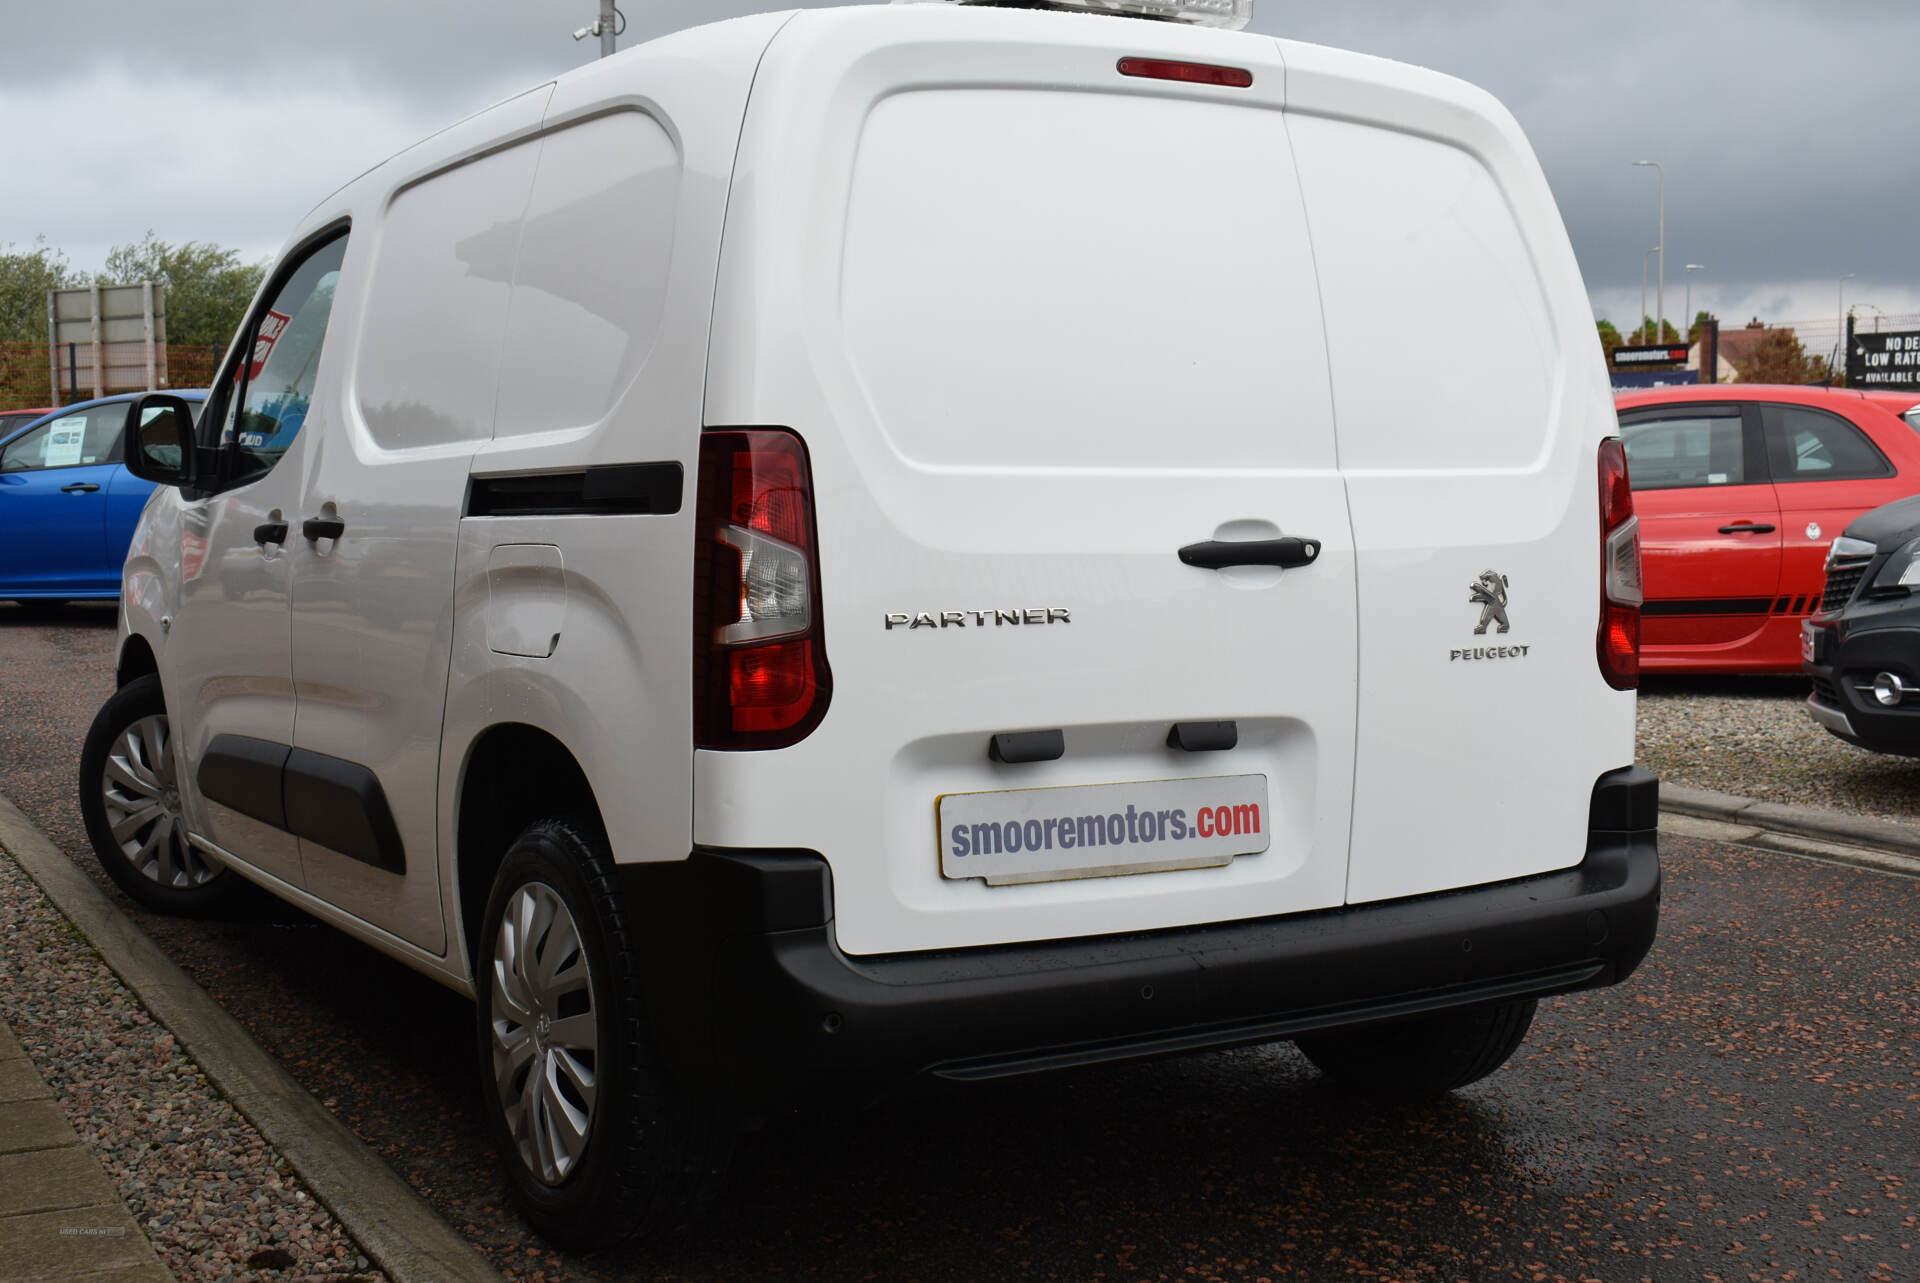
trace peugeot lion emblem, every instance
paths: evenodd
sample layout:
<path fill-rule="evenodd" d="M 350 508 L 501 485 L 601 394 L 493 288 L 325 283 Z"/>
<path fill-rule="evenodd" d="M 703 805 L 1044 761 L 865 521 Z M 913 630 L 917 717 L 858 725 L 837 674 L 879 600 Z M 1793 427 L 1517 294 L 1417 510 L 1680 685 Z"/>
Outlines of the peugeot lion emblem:
<path fill-rule="evenodd" d="M 1502 635 L 1510 631 L 1510 625 L 1506 610 L 1509 581 L 1506 576 L 1490 569 L 1483 572 L 1469 588 L 1469 601 L 1481 605 L 1479 621 L 1473 631 L 1477 635 L 1485 635 L 1491 622 L 1497 624 L 1496 632 Z"/>
<path fill-rule="evenodd" d="M 1491 569 L 1482 572 L 1468 587 L 1468 602 L 1480 607 L 1479 619 L 1472 631 L 1475 635 L 1487 635 L 1490 625 L 1496 634 L 1510 633 L 1510 622 L 1507 612 L 1510 582 L 1507 576 Z M 1519 659 L 1527 656 L 1531 644 L 1510 644 L 1505 645 L 1457 648 L 1450 650 L 1449 662 Z"/>

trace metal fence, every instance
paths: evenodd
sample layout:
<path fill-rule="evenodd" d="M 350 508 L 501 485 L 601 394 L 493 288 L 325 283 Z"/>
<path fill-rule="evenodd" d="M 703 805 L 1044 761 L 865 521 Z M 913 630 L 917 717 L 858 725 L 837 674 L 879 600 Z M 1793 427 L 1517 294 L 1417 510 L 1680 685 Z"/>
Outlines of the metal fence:
<path fill-rule="evenodd" d="M 92 387 L 86 345 L 62 344 L 50 353 L 48 344 L 40 342 L 0 343 L 0 411 L 45 406 L 56 406 L 90 398 Z M 180 388 L 205 387 L 213 378 L 221 353 L 217 347 L 193 344 L 166 344 L 164 361 L 157 364 L 167 372 L 164 386 Z M 137 352 L 127 359 L 144 366 L 144 355 Z M 58 383 L 53 382 L 53 370 L 59 370 Z M 108 362 L 121 359 L 109 353 Z"/>

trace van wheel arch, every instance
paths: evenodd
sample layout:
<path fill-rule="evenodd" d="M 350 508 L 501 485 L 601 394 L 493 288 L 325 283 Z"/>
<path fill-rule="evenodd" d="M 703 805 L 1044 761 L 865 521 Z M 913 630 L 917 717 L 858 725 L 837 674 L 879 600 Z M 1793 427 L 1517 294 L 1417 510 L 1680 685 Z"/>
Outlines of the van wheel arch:
<path fill-rule="evenodd" d="M 477 976 L 485 944 L 478 936 L 494 881 L 511 845 L 532 822 L 561 814 L 597 833 L 604 828 L 599 808 L 584 771 L 566 745 L 547 732 L 527 724 L 499 724 L 482 733 L 469 749 L 456 800 L 455 863 L 461 925 L 471 973 Z"/>
<path fill-rule="evenodd" d="M 116 669 L 116 689 L 124 688 L 141 677 L 158 673 L 157 659 L 151 646 L 143 636 L 136 633 L 129 636 L 122 647 Z"/>

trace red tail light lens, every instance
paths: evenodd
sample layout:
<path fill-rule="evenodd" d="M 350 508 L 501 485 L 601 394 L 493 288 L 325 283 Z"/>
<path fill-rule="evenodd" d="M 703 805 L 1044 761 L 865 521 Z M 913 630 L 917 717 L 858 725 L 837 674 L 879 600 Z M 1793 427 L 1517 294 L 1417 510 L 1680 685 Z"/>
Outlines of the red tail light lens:
<path fill-rule="evenodd" d="M 1602 546 L 1601 607 L 1597 649 L 1601 674 L 1614 689 L 1629 690 L 1638 687 L 1640 614 L 1644 598 L 1637 524 L 1624 447 L 1619 438 L 1609 438 L 1601 443 L 1598 463 Z"/>
<path fill-rule="evenodd" d="M 696 748 L 734 750 L 784 747 L 803 739 L 822 719 L 832 689 L 818 607 L 820 593 L 810 470 L 804 446 L 796 434 L 783 429 L 706 431 L 702 436 L 696 494 L 694 685 L 694 737 Z"/>

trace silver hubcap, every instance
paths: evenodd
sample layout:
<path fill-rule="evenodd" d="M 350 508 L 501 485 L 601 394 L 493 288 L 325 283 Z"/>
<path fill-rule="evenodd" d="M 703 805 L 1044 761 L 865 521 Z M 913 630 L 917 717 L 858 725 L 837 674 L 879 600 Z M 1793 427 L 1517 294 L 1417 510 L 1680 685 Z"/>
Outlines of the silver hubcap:
<path fill-rule="evenodd" d="M 544 1183 L 555 1186 L 567 1178 L 584 1154 L 590 1134 L 597 1089 L 597 1032 L 588 964 L 575 922 L 558 894 L 544 883 L 530 883 L 517 888 L 501 921 L 493 949 L 489 1001 L 493 1064 L 500 1104 L 524 1165 Z"/>
<path fill-rule="evenodd" d="M 137 719 L 120 733 L 107 757 L 101 784 L 106 814 L 113 840 L 130 865 L 147 878 L 167 888 L 190 888 L 203 885 L 223 871 L 189 844 L 181 813 L 174 752 L 167 716 L 158 713 Z"/>

